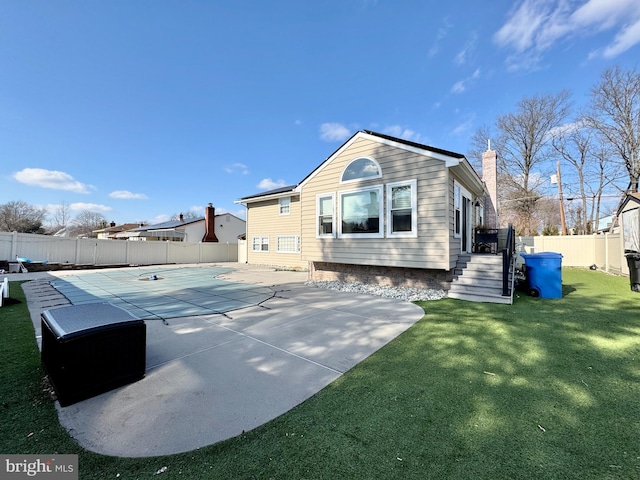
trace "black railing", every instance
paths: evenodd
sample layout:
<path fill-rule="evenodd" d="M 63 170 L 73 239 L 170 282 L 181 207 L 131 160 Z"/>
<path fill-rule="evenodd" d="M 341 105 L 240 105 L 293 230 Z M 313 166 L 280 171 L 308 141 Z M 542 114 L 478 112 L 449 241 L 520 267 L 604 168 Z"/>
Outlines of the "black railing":
<path fill-rule="evenodd" d="M 514 230 L 512 224 L 508 225 L 507 235 L 505 247 L 502 251 L 503 259 L 503 296 L 508 296 L 511 294 L 510 283 L 510 273 L 514 252 L 515 254 L 515 239 Z"/>

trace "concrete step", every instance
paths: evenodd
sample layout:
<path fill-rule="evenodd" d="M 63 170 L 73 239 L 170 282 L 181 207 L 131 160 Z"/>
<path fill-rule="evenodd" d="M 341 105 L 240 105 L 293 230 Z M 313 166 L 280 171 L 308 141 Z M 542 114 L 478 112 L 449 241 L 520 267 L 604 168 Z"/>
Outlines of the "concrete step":
<path fill-rule="evenodd" d="M 454 276 L 460 276 L 464 275 L 475 276 L 485 276 L 502 278 L 502 265 L 499 267 L 490 266 L 484 267 L 480 265 L 471 265 L 464 268 L 460 268 L 456 267 L 453 271 Z"/>
<path fill-rule="evenodd" d="M 449 298 L 453 298 L 468 301 L 490 303 L 507 304 L 511 304 L 512 300 L 510 296 L 494 295 L 479 294 L 466 292 L 451 292 L 451 290 L 448 294 Z"/>
<path fill-rule="evenodd" d="M 476 285 L 492 287 L 498 286 L 502 289 L 502 275 L 490 275 L 478 273 L 479 274 L 468 275 L 469 272 L 465 272 L 465 275 L 459 276 L 451 281 L 451 285 L 474 286 Z"/>
<path fill-rule="evenodd" d="M 466 292 L 471 293 L 485 294 L 496 295 L 502 295 L 502 284 L 500 281 L 500 284 L 496 283 L 486 283 L 482 285 L 478 284 L 468 284 L 452 283 L 449 291 L 464 293 Z"/>

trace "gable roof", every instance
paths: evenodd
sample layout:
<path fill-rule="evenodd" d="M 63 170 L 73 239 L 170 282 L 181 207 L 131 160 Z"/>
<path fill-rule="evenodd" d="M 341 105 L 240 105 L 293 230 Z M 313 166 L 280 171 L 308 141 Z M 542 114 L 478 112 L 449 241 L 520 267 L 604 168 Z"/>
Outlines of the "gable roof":
<path fill-rule="evenodd" d="M 363 130 L 355 133 L 344 143 L 303 179 L 300 183 L 240 198 L 234 203 L 248 203 L 289 196 L 298 194 L 303 186 L 309 181 L 339 154 L 351 146 L 356 140 L 363 138 L 388 145 L 403 149 L 407 151 L 444 161 L 447 167 L 453 168 L 459 176 L 476 187 L 474 193 L 484 192 L 484 183 L 463 154 L 458 153 L 399 138 L 369 130 Z"/>
<path fill-rule="evenodd" d="M 633 201 L 639 204 L 640 204 L 640 193 L 636 192 L 632 193 L 628 193 L 622 201 L 619 207 L 618 208 L 617 213 L 618 217 L 622 212 L 623 210 L 630 201 Z"/>
<path fill-rule="evenodd" d="M 477 193 L 484 190 L 484 184 L 478 175 L 463 154 L 458 153 L 414 142 L 368 130 L 363 130 L 357 132 L 353 135 L 299 183 L 296 189 L 298 191 L 338 155 L 348 148 L 358 139 L 363 138 L 387 145 L 402 149 L 407 151 L 439 160 L 444 161 L 447 167 L 455 169 L 456 173 L 469 182 L 475 184 Z"/>

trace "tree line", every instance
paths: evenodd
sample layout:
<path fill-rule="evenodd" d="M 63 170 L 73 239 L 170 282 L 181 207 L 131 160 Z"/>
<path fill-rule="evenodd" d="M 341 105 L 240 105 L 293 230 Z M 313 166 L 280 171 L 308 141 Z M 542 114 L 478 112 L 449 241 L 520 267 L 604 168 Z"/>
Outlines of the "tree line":
<path fill-rule="evenodd" d="M 501 226 L 512 223 L 518 235 L 558 234 L 561 223 L 561 208 L 566 214 L 566 223 L 574 234 L 589 234 L 595 231 L 601 218 L 614 212 L 602 208 L 608 199 L 618 201 L 627 193 L 637 192 L 640 175 L 640 75 L 635 69 L 627 70 L 614 66 L 604 71 L 590 91 L 587 105 L 579 111 L 574 111 L 570 90 L 521 98 L 515 107 L 515 111 L 499 116 L 491 126 L 482 126 L 473 134 L 468 156 L 476 166 L 489 140 L 498 157 L 498 210 Z M 551 176 L 562 179 L 557 192 L 549 190 Z"/>
<path fill-rule="evenodd" d="M 60 205 L 53 213 L 49 215 L 46 208 L 42 208 L 31 205 L 24 201 L 20 200 L 5 203 L 0 205 L 0 231 L 41 234 L 54 234 L 61 231 L 65 231 L 65 236 L 78 237 L 95 237 L 93 231 L 107 227 L 107 220 L 102 214 L 87 210 L 83 210 L 72 218 L 69 207 L 65 204 Z"/>
<path fill-rule="evenodd" d="M 0 232 L 14 232 L 52 235 L 59 233 L 69 237 L 79 237 L 96 238 L 95 231 L 106 228 L 109 224 L 103 214 L 88 210 L 83 210 L 72 217 L 70 206 L 65 203 L 58 206 L 53 212 L 49 213 L 46 208 L 34 206 L 21 200 L 0 204 Z M 185 221 L 191 221 L 202 217 L 196 212 L 186 210 L 186 213 L 174 213 L 169 220 L 177 220 L 181 218 Z M 147 225 L 147 221 L 139 221 L 134 223 Z"/>

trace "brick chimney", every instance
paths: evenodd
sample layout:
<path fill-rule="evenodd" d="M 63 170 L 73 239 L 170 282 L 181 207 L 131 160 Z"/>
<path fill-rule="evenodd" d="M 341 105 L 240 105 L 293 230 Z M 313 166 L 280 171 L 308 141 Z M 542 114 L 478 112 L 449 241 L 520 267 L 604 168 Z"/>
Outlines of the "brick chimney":
<path fill-rule="evenodd" d="M 218 242 L 218 239 L 215 234 L 215 209 L 210 202 L 205 209 L 205 235 L 202 240 L 202 242 Z"/>
<path fill-rule="evenodd" d="M 493 228 L 499 228 L 499 222 L 497 208 L 497 156 L 496 151 L 491 150 L 490 139 L 488 142 L 488 149 L 482 154 L 482 162 L 483 180 L 487 188 L 488 194 L 484 200 L 484 222 L 486 227 Z"/>

